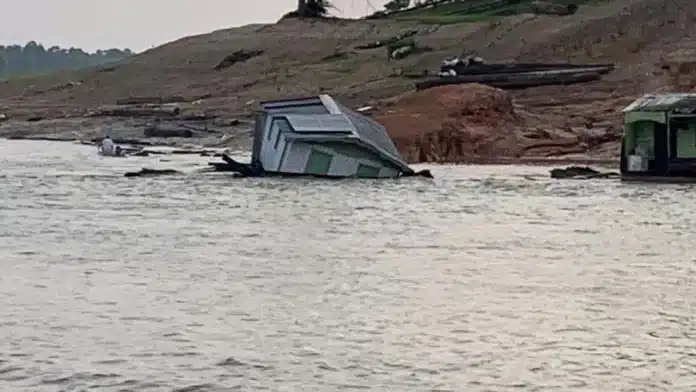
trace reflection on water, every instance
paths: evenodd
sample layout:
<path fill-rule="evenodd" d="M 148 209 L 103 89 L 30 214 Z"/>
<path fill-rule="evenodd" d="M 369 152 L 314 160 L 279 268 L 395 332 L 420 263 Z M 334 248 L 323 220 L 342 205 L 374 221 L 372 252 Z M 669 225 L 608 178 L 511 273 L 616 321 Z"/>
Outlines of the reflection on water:
<path fill-rule="evenodd" d="M 156 158 L 100 159 L 93 148 L 68 144 L 0 141 L 0 326 L 0 385 L 7 391 L 72 391 L 90 388 L 101 391 L 333 391 L 358 389 L 384 391 L 692 391 L 696 389 L 696 330 L 693 320 L 696 290 L 693 282 L 696 196 L 693 187 L 630 185 L 611 180 L 559 181 L 547 179 L 547 169 L 528 167 L 434 167 L 435 180 L 341 181 L 263 179 L 234 179 L 224 175 L 196 174 L 163 178 L 122 178 L 123 172 L 142 167 L 176 167 L 193 172 L 210 158 L 178 157 L 159 163 Z"/>

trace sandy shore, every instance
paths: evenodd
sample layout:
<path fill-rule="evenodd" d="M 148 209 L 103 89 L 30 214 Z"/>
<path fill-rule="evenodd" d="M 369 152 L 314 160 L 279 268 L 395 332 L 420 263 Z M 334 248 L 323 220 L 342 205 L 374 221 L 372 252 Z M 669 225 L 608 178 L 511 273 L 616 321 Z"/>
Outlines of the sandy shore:
<path fill-rule="evenodd" d="M 228 149 L 238 151 L 249 151 L 251 146 L 251 129 L 246 126 L 219 128 L 214 131 L 194 133 L 194 138 L 148 138 L 143 136 L 142 122 L 131 120 L 97 121 L 89 119 L 58 119 L 35 122 L 19 121 L 7 121 L 0 124 L 0 138 L 16 140 L 35 140 L 69 142 L 93 143 L 107 134 L 120 143 L 145 147 L 150 146 L 171 147 L 183 150 L 199 151 L 203 149 Z M 472 157 L 458 162 L 414 163 L 421 165 L 455 164 L 468 165 L 526 165 L 555 167 L 572 165 L 595 166 L 607 168 L 618 168 L 619 159 L 609 159 L 580 155 L 561 157 Z"/>
<path fill-rule="evenodd" d="M 128 144 L 138 146 L 164 146 L 185 148 L 189 147 L 220 148 L 228 148 L 238 150 L 249 150 L 251 145 L 251 129 L 249 124 L 244 123 L 234 126 L 217 126 L 206 130 L 202 126 L 200 131 L 193 131 L 193 136 L 189 138 L 153 138 L 144 136 L 144 130 L 146 123 L 141 120 L 121 119 L 108 119 L 71 118 L 67 119 L 52 119 L 32 122 L 28 121 L 7 121 L 0 123 L 0 138 L 19 140 L 40 140 L 94 143 L 107 135 L 120 144 Z"/>

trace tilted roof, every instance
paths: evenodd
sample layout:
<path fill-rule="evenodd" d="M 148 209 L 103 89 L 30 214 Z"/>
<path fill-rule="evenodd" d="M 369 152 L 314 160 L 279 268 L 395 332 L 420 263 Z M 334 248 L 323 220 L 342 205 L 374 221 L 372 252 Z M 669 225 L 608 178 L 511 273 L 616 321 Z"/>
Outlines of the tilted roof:
<path fill-rule="evenodd" d="M 298 133 L 345 133 L 352 134 L 356 132 L 355 128 L 346 115 L 342 114 L 284 114 L 283 116 L 288 120 L 293 130 Z"/>
<path fill-rule="evenodd" d="M 666 93 L 662 94 L 647 94 L 637 99 L 623 109 L 623 113 L 639 111 L 657 111 L 661 112 L 678 110 L 690 113 L 696 112 L 696 93 Z"/>

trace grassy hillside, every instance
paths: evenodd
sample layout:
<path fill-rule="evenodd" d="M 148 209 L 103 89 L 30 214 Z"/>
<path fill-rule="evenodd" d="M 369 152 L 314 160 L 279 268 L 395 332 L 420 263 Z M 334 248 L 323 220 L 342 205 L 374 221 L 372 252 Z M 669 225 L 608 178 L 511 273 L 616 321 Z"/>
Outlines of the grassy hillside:
<path fill-rule="evenodd" d="M 229 116 L 248 114 L 259 100 L 329 92 L 350 104 L 362 104 L 394 96 L 413 89 L 411 81 L 391 76 L 400 71 L 411 72 L 437 68 L 444 57 L 474 51 L 488 60 L 563 61 L 615 61 L 619 69 L 601 82 L 571 87 L 550 87 L 514 93 L 518 101 L 530 107 L 543 105 L 547 114 L 556 111 L 581 122 L 584 115 L 614 117 L 617 108 L 637 94 L 664 86 L 663 78 L 657 65 L 664 60 L 684 60 L 695 56 L 696 9 L 689 0 L 625 0 L 580 7 L 575 14 L 567 16 L 520 14 L 489 22 L 433 24 L 422 21 L 427 10 L 420 10 L 420 21 L 407 14 L 384 20 L 303 20 L 287 19 L 273 25 L 253 25 L 180 39 L 105 68 L 6 82 L 0 84 L 0 110 L 21 119 L 37 114 L 47 117 L 80 116 L 96 106 L 130 96 L 175 95 L 189 97 L 207 97 L 195 106 L 202 111 Z M 388 60 L 384 48 L 361 50 L 358 46 L 389 38 L 414 29 L 418 30 L 413 40 L 428 50 L 401 60 Z M 240 50 L 262 52 L 258 56 L 222 69 L 216 69 L 222 60 Z M 439 15 L 455 11 L 457 4 L 439 7 Z M 597 105 L 608 105 L 605 113 Z"/>

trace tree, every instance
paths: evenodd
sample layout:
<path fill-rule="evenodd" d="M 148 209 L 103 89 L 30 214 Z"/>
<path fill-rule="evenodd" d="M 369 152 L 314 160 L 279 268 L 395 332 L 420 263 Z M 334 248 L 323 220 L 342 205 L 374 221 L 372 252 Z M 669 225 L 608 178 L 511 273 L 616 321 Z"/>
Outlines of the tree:
<path fill-rule="evenodd" d="M 0 46 L 0 79 L 18 75 L 26 75 L 79 69 L 118 61 L 132 55 L 133 51 L 116 49 L 99 50 L 91 54 L 77 48 L 64 49 L 57 46 L 53 46 L 47 49 L 42 44 L 30 40 L 24 47 L 18 45 Z"/>
<path fill-rule="evenodd" d="M 327 0 L 298 0 L 298 5 L 295 13 L 297 17 L 314 18 L 318 18 L 327 16 L 329 12 L 329 9 L 333 8 L 333 5 Z"/>
<path fill-rule="evenodd" d="M 400 10 L 409 7 L 410 3 L 410 0 L 391 0 L 391 1 L 385 4 L 384 6 L 387 11 L 391 11 L 392 12 Z"/>

